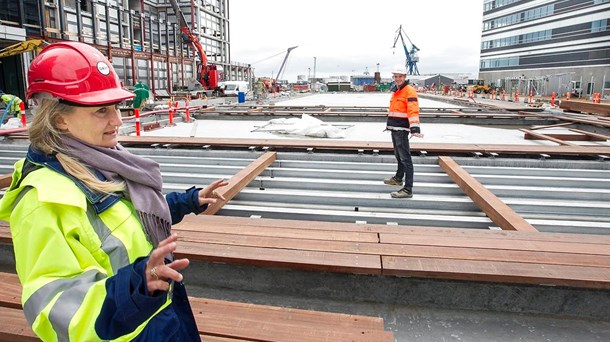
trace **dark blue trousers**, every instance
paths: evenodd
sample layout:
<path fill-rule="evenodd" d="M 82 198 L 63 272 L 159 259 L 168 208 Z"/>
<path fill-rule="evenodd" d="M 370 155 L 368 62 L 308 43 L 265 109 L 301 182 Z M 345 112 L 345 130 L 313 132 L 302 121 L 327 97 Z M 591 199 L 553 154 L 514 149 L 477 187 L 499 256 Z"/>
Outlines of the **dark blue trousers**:
<path fill-rule="evenodd" d="M 412 159 L 410 152 L 409 137 L 409 130 L 391 130 L 391 134 L 395 157 L 396 157 L 398 166 L 395 177 L 397 179 L 404 179 L 405 183 L 404 188 L 411 190 L 413 186 L 414 170 Z"/>

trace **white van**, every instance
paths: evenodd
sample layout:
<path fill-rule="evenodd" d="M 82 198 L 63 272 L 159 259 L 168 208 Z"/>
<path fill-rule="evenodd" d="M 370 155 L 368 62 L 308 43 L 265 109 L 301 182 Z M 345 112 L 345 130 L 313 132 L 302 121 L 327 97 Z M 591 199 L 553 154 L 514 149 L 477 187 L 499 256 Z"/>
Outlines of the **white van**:
<path fill-rule="evenodd" d="M 237 96 L 239 92 L 241 92 L 248 93 L 250 90 L 249 83 L 245 81 L 225 81 L 224 84 L 224 95 L 227 96 Z"/>

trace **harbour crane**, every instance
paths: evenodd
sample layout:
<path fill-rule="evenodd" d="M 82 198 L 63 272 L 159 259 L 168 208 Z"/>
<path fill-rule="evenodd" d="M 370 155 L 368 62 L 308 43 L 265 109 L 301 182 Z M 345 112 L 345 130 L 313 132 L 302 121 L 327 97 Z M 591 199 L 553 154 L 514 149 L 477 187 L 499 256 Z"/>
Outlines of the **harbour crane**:
<path fill-rule="evenodd" d="M 217 90 L 219 79 L 219 73 L 216 65 L 209 64 L 207 57 L 199 40 L 199 37 L 192 32 L 186 20 L 184 15 L 179 6 L 177 0 L 169 0 L 172 6 L 176 15 L 182 34 L 181 34 L 183 42 L 192 46 L 197 53 L 201 61 L 197 66 L 197 79 L 202 86 L 204 90 L 209 91 Z"/>
<path fill-rule="evenodd" d="M 419 61 L 419 56 L 418 58 L 417 53 L 420 49 L 412 43 L 410 39 L 403 29 L 401 24 L 396 32 L 396 36 L 394 42 L 393 48 L 395 48 L 399 38 L 401 39 L 404 50 L 406 57 L 406 61 L 405 65 L 408 71 L 408 75 L 420 75 L 417 65 Z M 405 37 L 410 42 L 411 48 L 409 49 L 405 41 Z"/>

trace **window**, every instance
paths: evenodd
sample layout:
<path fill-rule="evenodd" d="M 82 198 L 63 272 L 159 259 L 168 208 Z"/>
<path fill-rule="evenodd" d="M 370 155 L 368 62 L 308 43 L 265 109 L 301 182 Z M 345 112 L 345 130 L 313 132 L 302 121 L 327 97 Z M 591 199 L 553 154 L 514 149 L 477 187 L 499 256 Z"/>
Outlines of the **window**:
<path fill-rule="evenodd" d="M 606 31 L 607 29 L 607 19 L 605 19 L 601 20 L 593 21 L 591 24 L 591 32 L 593 33 Z"/>
<path fill-rule="evenodd" d="M 523 43 L 527 43 L 541 41 L 547 40 L 552 38 L 552 30 L 543 30 L 545 31 L 540 31 L 529 33 L 523 35 Z"/>

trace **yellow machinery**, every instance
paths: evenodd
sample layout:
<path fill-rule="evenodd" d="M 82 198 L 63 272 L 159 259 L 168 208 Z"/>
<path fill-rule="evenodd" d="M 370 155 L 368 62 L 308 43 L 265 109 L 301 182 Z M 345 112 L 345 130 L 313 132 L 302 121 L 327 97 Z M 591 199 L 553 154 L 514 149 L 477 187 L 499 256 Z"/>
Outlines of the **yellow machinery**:
<path fill-rule="evenodd" d="M 43 40 L 39 39 L 33 39 L 25 41 L 12 45 L 0 50 L 0 58 L 7 57 L 35 50 L 38 51 L 42 50 L 42 48 L 48 44 L 48 43 Z"/>
<path fill-rule="evenodd" d="M 471 88 L 474 93 L 479 94 L 483 92 L 483 93 L 487 94 L 490 92 L 491 88 L 489 84 L 485 84 L 484 80 L 477 80 L 476 83 Z"/>

